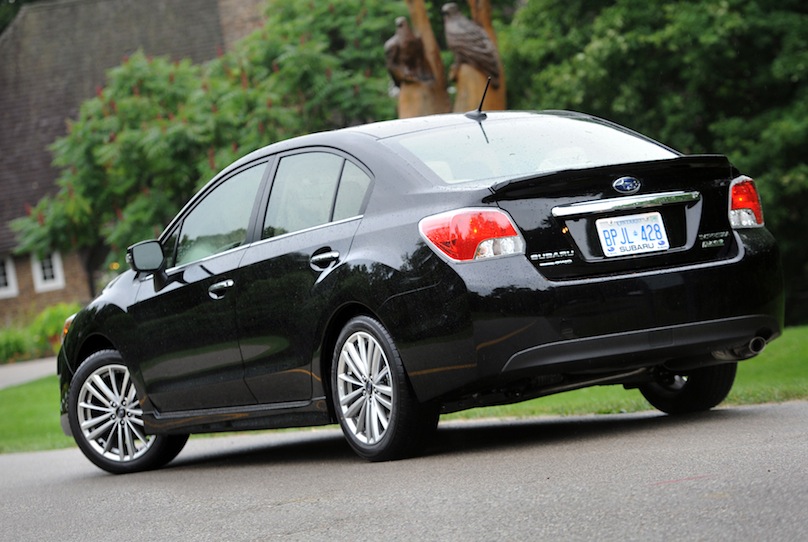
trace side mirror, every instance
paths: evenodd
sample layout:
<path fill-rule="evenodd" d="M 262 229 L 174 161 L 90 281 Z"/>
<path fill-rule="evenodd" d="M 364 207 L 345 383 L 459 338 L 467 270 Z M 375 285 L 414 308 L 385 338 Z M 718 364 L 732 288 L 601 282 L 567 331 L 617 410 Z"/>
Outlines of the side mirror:
<path fill-rule="evenodd" d="M 131 269 L 137 272 L 152 273 L 155 291 L 160 291 L 172 281 L 166 273 L 165 268 L 165 257 L 164 257 L 161 244 L 156 240 L 150 240 L 141 242 L 131 246 L 127 250 L 126 259 Z"/>
<path fill-rule="evenodd" d="M 127 262 L 132 269 L 137 272 L 155 273 L 164 268 L 164 257 L 161 244 L 155 240 L 150 240 L 141 242 L 131 246 L 127 250 Z"/>

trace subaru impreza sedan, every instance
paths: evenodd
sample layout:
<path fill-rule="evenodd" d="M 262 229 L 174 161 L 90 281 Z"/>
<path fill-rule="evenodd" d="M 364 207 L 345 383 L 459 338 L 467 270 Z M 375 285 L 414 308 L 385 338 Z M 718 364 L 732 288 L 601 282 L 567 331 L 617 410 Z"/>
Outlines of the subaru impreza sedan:
<path fill-rule="evenodd" d="M 637 388 L 654 407 L 671 414 L 708 410 L 721 402 L 732 388 L 737 362 L 753 357 L 782 332 L 783 289 L 777 244 L 766 228 L 756 184 L 721 155 L 684 155 L 621 126 L 580 113 L 549 111 L 444 115 L 376 123 L 286 140 L 250 153 L 218 174 L 183 208 L 158 239 L 139 242 L 128 249 L 129 270 L 116 278 L 94 301 L 67 322 L 59 358 L 62 424 L 89 460 L 108 472 L 125 473 L 163 466 L 178 454 L 191 433 L 339 424 L 355 453 L 374 462 L 417 454 L 435 429 L 441 413 L 525 400 L 600 384 Z"/>

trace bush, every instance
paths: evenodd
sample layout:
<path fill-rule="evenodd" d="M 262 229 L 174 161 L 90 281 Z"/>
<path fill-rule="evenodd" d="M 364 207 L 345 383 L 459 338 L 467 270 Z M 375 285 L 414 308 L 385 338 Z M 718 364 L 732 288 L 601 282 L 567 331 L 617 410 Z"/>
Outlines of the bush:
<path fill-rule="evenodd" d="M 0 364 L 48 356 L 56 354 L 60 346 L 62 327 L 66 318 L 79 310 L 81 306 L 77 304 L 60 303 L 44 310 L 36 317 L 30 325 L 24 328 L 9 327 L 0 331 Z"/>
<path fill-rule="evenodd" d="M 32 349 L 33 343 L 26 332 L 20 329 L 14 328 L 7 328 L 0 331 L 0 364 L 5 363 L 11 363 L 18 360 L 27 358 L 28 354 Z"/>
<path fill-rule="evenodd" d="M 37 316 L 28 328 L 28 333 L 33 343 L 36 350 L 37 357 L 44 355 L 49 355 L 57 353 L 60 346 L 62 329 L 66 318 L 80 310 L 81 306 L 74 303 L 60 303 L 46 309 Z"/>

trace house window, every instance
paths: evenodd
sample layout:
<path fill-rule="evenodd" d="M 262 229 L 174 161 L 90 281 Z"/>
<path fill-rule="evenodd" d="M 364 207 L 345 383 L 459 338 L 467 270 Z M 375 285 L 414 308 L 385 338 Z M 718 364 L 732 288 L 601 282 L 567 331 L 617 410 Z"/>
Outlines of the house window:
<path fill-rule="evenodd" d="M 65 280 L 61 257 L 58 252 L 54 252 L 40 259 L 33 255 L 31 257 L 34 288 L 36 292 L 44 292 L 62 289 L 65 287 Z"/>
<path fill-rule="evenodd" d="M 6 257 L 0 260 L 0 299 L 12 298 L 17 296 L 19 294 L 14 263 L 13 259 L 10 257 Z"/>

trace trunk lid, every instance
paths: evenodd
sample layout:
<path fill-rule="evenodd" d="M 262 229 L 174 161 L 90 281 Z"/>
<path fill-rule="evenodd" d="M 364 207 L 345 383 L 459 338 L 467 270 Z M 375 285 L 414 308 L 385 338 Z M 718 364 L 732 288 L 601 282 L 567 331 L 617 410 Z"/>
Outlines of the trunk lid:
<path fill-rule="evenodd" d="M 492 193 L 485 201 L 494 202 L 511 215 L 525 238 L 527 256 L 541 274 L 551 280 L 566 280 L 633 273 L 726 260 L 735 257 L 739 250 L 729 223 L 728 212 L 730 182 L 739 174 L 723 155 L 698 155 L 656 161 L 613 165 L 589 169 L 573 170 L 501 182 L 491 186 Z"/>

